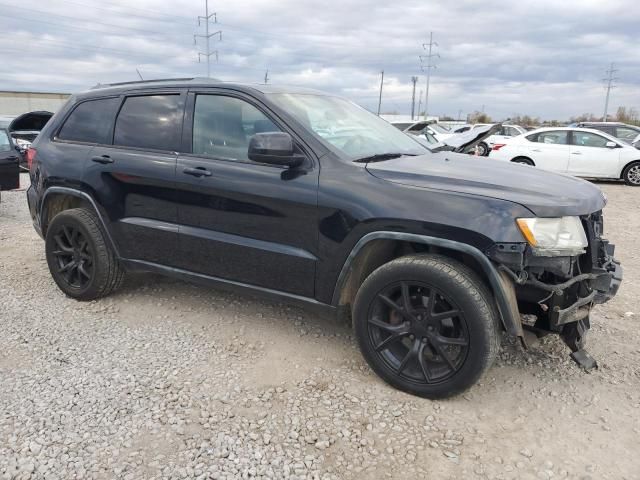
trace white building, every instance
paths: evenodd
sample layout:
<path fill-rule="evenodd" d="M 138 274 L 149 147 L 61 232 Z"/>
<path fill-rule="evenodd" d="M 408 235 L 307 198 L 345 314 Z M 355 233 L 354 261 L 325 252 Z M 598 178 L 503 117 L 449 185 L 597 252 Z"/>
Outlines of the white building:
<path fill-rule="evenodd" d="M 45 92 L 0 91 L 0 117 L 7 117 L 12 118 L 27 112 L 36 111 L 47 111 L 55 113 L 66 101 L 70 97 L 70 93 Z"/>

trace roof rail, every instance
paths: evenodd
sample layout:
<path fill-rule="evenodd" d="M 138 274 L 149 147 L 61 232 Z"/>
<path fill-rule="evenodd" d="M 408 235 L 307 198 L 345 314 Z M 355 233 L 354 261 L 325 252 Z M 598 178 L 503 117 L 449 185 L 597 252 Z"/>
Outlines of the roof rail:
<path fill-rule="evenodd" d="M 106 84 L 99 83 L 90 88 L 92 89 L 108 87 L 117 86 L 130 85 L 150 83 L 160 82 L 179 81 L 190 81 L 201 78 L 195 77 L 188 77 L 186 78 L 168 78 L 160 79 L 140 80 L 123 82 L 109 83 L 104 83 Z M 202 78 L 202 80 L 217 82 L 220 80 L 211 78 Z"/>

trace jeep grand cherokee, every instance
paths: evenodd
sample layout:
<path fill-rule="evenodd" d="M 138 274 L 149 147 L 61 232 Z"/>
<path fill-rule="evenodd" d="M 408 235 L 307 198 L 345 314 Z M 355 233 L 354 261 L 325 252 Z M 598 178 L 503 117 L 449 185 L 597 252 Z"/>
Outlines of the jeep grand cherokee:
<path fill-rule="evenodd" d="M 28 154 L 31 182 L 27 197 L 35 228 L 45 240 L 46 257 L 53 280 L 66 295 L 81 300 L 97 299 L 117 289 L 128 271 L 150 271 L 220 286 L 251 291 L 351 315 L 360 349 L 373 370 L 391 385 L 417 395 L 434 398 L 452 395 L 469 387 L 490 367 L 499 349 L 501 329 L 527 343 L 524 330 L 559 334 L 573 351 L 574 359 L 586 368 L 594 362 L 583 350 L 591 307 L 614 296 L 622 279 L 622 269 L 613 258 L 614 247 L 602 238 L 605 197 L 596 186 L 579 179 L 450 152 L 433 153 L 380 118 L 342 98 L 311 90 L 232 84 L 197 78 L 107 85 L 73 96 L 45 127 Z"/>

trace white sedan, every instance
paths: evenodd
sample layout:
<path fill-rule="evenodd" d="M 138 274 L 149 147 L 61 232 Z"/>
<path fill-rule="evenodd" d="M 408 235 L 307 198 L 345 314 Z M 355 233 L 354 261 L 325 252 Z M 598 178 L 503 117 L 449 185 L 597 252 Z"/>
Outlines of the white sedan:
<path fill-rule="evenodd" d="M 541 128 L 494 145 L 489 155 L 493 159 L 525 164 L 556 172 L 565 173 L 581 177 L 622 179 L 629 185 L 640 186 L 640 151 L 627 143 L 598 130 L 579 128 Z"/>

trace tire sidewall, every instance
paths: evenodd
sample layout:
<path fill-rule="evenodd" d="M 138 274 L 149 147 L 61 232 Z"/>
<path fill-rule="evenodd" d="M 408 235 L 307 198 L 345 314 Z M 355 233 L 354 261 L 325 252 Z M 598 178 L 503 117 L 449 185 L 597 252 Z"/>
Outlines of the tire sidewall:
<path fill-rule="evenodd" d="M 46 258 L 51 275 L 58 287 L 67 295 L 73 298 L 81 299 L 94 296 L 99 289 L 98 280 L 104 275 L 103 266 L 99 260 L 99 246 L 91 233 L 83 221 L 66 211 L 64 211 L 55 216 L 47 230 L 45 242 L 45 250 Z M 51 253 L 55 247 L 55 242 L 54 237 L 58 232 L 62 225 L 69 225 L 79 229 L 89 244 L 93 257 L 93 266 L 90 280 L 84 288 L 80 288 L 70 285 L 56 271 L 58 267 L 55 258 Z"/>
<path fill-rule="evenodd" d="M 359 346 L 364 357 L 375 372 L 388 383 L 401 390 L 424 397 L 439 398 L 450 396 L 465 390 L 475 383 L 492 362 L 491 343 L 495 340 L 490 336 L 498 334 L 495 330 L 495 319 L 491 318 L 492 310 L 489 305 L 480 305 L 478 299 L 486 303 L 484 295 L 474 296 L 469 294 L 468 290 L 457 282 L 448 274 L 438 268 L 429 268 L 427 263 L 403 265 L 403 268 L 385 269 L 378 269 L 367 278 L 357 293 L 354 308 L 354 329 Z M 463 365 L 453 376 L 439 383 L 433 384 L 420 384 L 398 376 L 379 356 L 372 343 L 368 328 L 369 314 L 377 294 L 387 286 L 400 281 L 418 282 L 433 286 L 449 295 L 461 310 L 469 333 L 469 348 Z M 480 318 L 481 314 L 489 318 Z"/>
<path fill-rule="evenodd" d="M 480 150 L 478 155 L 481 156 L 488 156 L 489 152 L 489 148 L 488 145 L 483 142 L 479 144 L 478 145 L 478 146 Z"/>
<path fill-rule="evenodd" d="M 640 183 L 634 183 L 630 181 L 628 176 L 631 169 L 632 168 L 636 166 L 640 166 L 640 161 L 635 161 L 625 167 L 624 171 L 622 176 L 624 181 L 627 185 L 636 187 L 640 186 Z"/>

